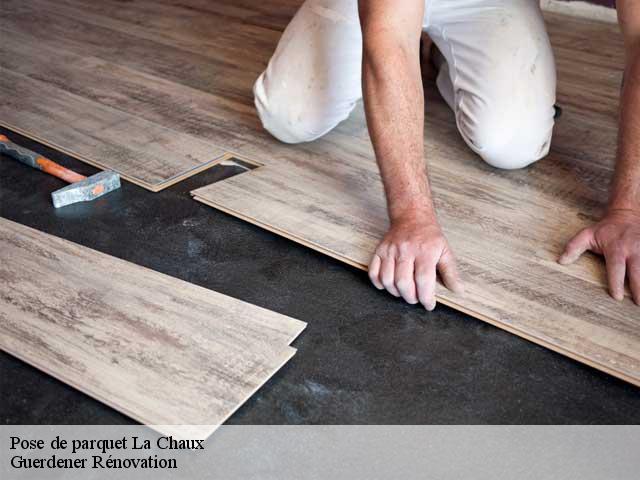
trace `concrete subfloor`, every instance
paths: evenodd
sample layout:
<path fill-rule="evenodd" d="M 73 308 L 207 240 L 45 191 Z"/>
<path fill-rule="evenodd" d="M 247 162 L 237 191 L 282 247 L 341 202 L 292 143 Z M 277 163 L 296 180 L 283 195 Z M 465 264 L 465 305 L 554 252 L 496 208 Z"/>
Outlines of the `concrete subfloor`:
<path fill-rule="evenodd" d="M 233 424 L 461 424 L 640 423 L 640 389 L 442 305 L 432 312 L 407 304 L 371 287 L 366 274 L 304 247 L 192 200 L 188 192 L 230 173 L 226 169 L 212 169 L 155 194 L 124 181 L 122 189 L 96 201 L 54 210 L 49 194 L 64 185 L 62 181 L 33 170 L 5 156 L 0 156 L 0 216 L 121 258 L 307 322 L 308 328 L 294 344 L 299 353 L 228 421 Z M 121 424 L 133 422 L 114 410 L 10 356 L 0 352 L 0 423 L 5 424 Z M 13 140 L 88 176 L 98 171 L 92 167 L 1 128 Z"/>

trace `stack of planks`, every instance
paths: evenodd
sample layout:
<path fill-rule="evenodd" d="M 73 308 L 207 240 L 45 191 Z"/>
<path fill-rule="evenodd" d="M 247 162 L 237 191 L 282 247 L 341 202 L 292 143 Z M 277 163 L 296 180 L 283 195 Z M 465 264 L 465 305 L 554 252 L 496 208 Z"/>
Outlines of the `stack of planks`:
<path fill-rule="evenodd" d="M 205 439 L 295 354 L 295 349 L 289 346 L 307 324 L 130 263 L 10 221 L 0 217 L 0 348 L 164 434 L 184 438 Z"/>
<path fill-rule="evenodd" d="M 387 226 L 384 197 L 361 106 L 335 130 L 317 142 L 294 146 L 279 143 L 262 130 L 254 109 L 251 86 L 271 56 L 281 33 L 301 1 L 291 0 L 147 0 L 91 2 L 87 0 L 5 0 L 0 15 L 0 93 L 7 101 L 0 104 L 0 123 L 97 165 L 110 167 L 148 188 L 180 175 L 182 166 L 202 165 L 226 151 L 264 166 L 194 191 L 194 198 L 363 269 Z M 497 172 L 471 154 L 457 133 L 453 115 L 431 86 L 427 86 L 425 148 L 440 220 L 458 256 L 468 289 L 464 298 L 440 289 L 440 302 L 640 386 L 640 313 L 628 297 L 620 304 L 607 296 L 603 263 L 594 256 L 586 256 L 573 266 L 562 267 L 555 263 L 567 240 L 584 226 L 597 219 L 605 204 L 615 153 L 618 92 L 622 76 L 623 48 L 617 25 L 547 13 L 546 18 L 558 65 L 558 101 L 565 111 L 556 126 L 550 156 L 524 171 Z"/>

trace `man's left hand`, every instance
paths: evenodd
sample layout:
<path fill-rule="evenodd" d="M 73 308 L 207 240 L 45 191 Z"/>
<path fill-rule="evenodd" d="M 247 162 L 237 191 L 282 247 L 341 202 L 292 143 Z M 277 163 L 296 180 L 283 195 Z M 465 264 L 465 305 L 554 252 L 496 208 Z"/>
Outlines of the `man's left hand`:
<path fill-rule="evenodd" d="M 624 292 L 625 278 L 628 279 L 634 302 L 640 306 L 640 211 L 620 209 L 609 211 L 605 217 L 598 223 L 579 232 L 567 245 L 564 252 L 558 261 L 564 265 L 570 264 L 576 261 L 582 254 L 588 250 L 601 255 L 605 258 L 610 295 L 617 300 L 623 300 Z"/>

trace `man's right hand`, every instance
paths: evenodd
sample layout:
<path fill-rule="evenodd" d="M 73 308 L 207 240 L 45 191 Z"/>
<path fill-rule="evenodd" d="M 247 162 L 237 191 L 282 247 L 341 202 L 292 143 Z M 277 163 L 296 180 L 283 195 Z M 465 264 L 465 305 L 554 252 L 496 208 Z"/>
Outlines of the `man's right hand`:
<path fill-rule="evenodd" d="M 394 296 L 403 298 L 407 303 L 414 304 L 419 302 L 429 311 L 434 310 L 436 303 L 435 292 L 437 272 L 439 272 L 445 286 L 456 293 L 463 293 L 463 286 L 458 273 L 455 259 L 438 223 L 432 219 L 413 216 L 413 218 L 398 220 L 392 223 L 391 227 L 377 248 L 369 266 L 369 276 L 373 284 L 379 289 L 385 289 Z"/>
<path fill-rule="evenodd" d="M 369 265 L 369 274 L 374 285 L 380 289 L 386 288 L 391 294 L 402 297 L 411 304 L 420 302 L 429 310 L 433 310 L 436 304 L 435 293 L 437 270 L 447 288 L 457 292 L 462 290 L 453 255 L 436 219 L 427 175 L 424 151 L 424 98 L 421 75 L 419 50 L 425 4 L 424 0 L 359 0 L 359 14 L 363 38 L 363 96 L 368 128 L 384 185 L 391 227 L 378 247 Z"/>

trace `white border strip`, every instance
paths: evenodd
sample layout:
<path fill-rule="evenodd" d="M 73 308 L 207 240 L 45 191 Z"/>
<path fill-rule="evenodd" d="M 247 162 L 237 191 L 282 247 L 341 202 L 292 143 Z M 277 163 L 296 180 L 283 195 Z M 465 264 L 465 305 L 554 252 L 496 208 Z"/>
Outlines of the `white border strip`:
<path fill-rule="evenodd" d="M 597 5 L 591 4 L 581 1 L 547 0 L 541 0 L 541 8 L 546 11 L 571 15 L 579 17 L 612 23 L 617 23 L 617 15 L 615 9 Z"/>

